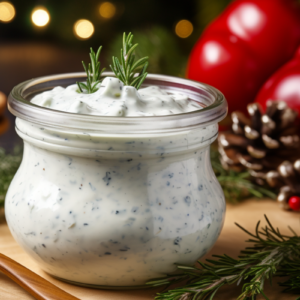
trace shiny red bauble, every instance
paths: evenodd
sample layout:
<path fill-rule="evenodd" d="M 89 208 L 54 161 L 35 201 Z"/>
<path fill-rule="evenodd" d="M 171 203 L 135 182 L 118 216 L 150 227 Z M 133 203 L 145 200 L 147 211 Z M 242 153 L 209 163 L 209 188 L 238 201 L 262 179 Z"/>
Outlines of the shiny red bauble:
<path fill-rule="evenodd" d="M 260 103 L 264 109 L 266 107 L 266 103 L 270 100 L 280 100 L 285 101 L 288 105 L 290 107 L 298 112 L 298 118 L 300 118 L 300 46 L 294 58 L 282 67 L 276 72 L 271 76 L 261 89 L 257 96 L 255 101 Z"/>
<path fill-rule="evenodd" d="M 191 56 L 188 74 L 189 78 L 209 84 L 219 89 L 225 96 L 229 103 L 229 111 L 236 110 L 245 110 L 246 103 L 253 102 L 256 92 L 260 87 L 264 79 L 260 75 L 260 64 L 254 54 L 250 51 L 245 43 L 232 36 L 225 34 L 220 34 L 214 33 L 209 38 L 201 40 L 196 45 Z"/>
<path fill-rule="evenodd" d="M 300 15 L 299 6 L 295 0 L 237 0 L 232 3 L 216 21 L 211 24 L 207 31 L 218 31 L 227 32 L 235 36 L 246 43 L 248 47 L 259 59 L 263 60 L 263 67 L 260 71 L 268 76 L 278 69 L 278 68 L 293 56 L 295 51 L 300 43 Z M 282 21 L 278 23 L 279 18 Z"/>
<path fill-rule="evenodd" d="M 291 209 L 295 211 L 300 211 L 300 197 L 298 196 L 292 196 L 289 200 L 289 202 L 288 202 Z"/>
<path fill-rule="evenodd" d="M 260 88 L 273 72 L 292 57 L 300 42 L 300 10 L 296 0 L 236 0 L 213 22 L 208 27 L 194 47 L 190 56 L 187 71 L 188 78 L 210 84 L 223 92 L 228 101 L 230 112 L 237 110 L 245 111 L 248 103 L 252 102 Z"/>

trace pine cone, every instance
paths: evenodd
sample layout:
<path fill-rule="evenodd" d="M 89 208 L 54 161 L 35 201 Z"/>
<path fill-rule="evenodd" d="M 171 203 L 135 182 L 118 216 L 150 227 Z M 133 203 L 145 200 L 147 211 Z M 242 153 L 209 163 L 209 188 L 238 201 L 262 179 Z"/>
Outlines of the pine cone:
<path fill-rule="evenodd" d="M 299 156 L 298 152 L 300 143 L 297 127 L 295 125 L 295 121 L 297 117 L 297 112 L 288 107 L 286 103 L 281 101 L 268 101 L 265 114 L 263 114 L 261 107 L 258 103 L 249 104 L 247 108 L 250 118 L 247 118 L 242 112 L 234 112 L 231 116 L 233 122 L 232 131 L 221 133 L 218 138 L 222 164 L 225 169 L 231 169 L 238 171 L 249 170 L 251 174 L 259 184 L 264 184 L 268 172 L 272 170 L 276 170 L 281 163 L 286 160 L 295 161 Z"/>
<path fill-rule="evenodd" d="M 6 98 L 5 94 L 3 94 L 0 90 L 0 119 L 3 115 L 6 107 Z"/>
<path fill-rule="evenodd" d="M 7 101 L 5 94 L 3 94 L 0 90 L 0 135 L 6 132 L 9 127 L 9 122 L 7 118 L 5 117 L 6 103 L 6 99 Z"/>
<path fill-rule="evenodd" d="M 277 199 L 278 202 L 283 209 L 290 209 L 288 201 L 289 201 L 290 197 L 295 196 L 300 196 L 300 159 L 298 159 L 293 164 L 289 161 L 285 161 L 278 167 L 277 171 L 271 171 L 267 173 L 266 178 L 268 184 L 272 187 L 277 188 L 281 186 Z"/>

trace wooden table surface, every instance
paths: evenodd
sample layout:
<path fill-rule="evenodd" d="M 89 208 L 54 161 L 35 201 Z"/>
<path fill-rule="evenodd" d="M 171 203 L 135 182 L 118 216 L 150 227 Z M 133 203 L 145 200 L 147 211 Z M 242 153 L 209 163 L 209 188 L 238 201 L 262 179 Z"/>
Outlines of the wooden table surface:
<path fill-rule="evenodd" d="M 239 252 L 246 244 L 244 241 L 248 238 L 246 234 L 234 225 L 234 221 L 238 223 L 249 230 L 253 232 L 256 224 L 258 220 L 264 221 L 264 214 L 267 214 L 273 225 L 280 228 L 283 233 L 289 233 L 287 226 L 290 225 L 296 232 L 300 234 L 300 214 L 280 210 L 276 203 L 270 200 L 250 200 L 238 205 L 228 205 L 227 210 L 225 224 L 222 232 L 216 244 L 206 257 L 208 257 L 213 254 L 227 254 L 233 256 L 237 256 Z M 38 266 L 17 244 L 12 237 L 5 222 L 0 222 L 0 252 L 15 260 L 71 294 L 83 300 L 114 300 L 118 299 L 127 300 L 147 300 L 154 299 L 155 295 L 160 289 L 136 290 L 124 291 L 102 290 L 91 289 L 75 286 L 61 282 L 52 278 L 43 272 Z M 0 299 L 11 300 L 19 299 L 26 300 L 35 299 L 30 295 L 24 291 L 15 283 L 0 272 Z M 275 283 L 273 287 L 267 286 L 266 293 L 270 300 L 295 300 L 295 295 L 284 294 L 280 292 L 281 290 Z M 231 300 L 236 299 L 240 289 L 239 287 L 226 287 L 214 298 L 217 300 Z M 261 296 L 257 299 L 263 299 Z"/>

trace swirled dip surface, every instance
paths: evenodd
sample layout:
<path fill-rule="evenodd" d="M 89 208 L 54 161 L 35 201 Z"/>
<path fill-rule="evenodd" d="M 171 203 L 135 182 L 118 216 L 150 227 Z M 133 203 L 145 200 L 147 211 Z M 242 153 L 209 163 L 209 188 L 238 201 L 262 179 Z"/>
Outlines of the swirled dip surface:
<path fill-rule="evenodd" d="M 106 77 L 101 84 L 97 92 L 90 94 L 78 93 L 78 88 L 77 84 L 71 85 L 66 88 L 56 86 L 53 90 L 42 93 L 34 97 L 31 102 L 37 105 L 61 111 L 82 114 L 109 116 L 148 116 L 169 115 L 183 113 L 198 110 L 202 108 L 197 102 L 189 100 L 188 96 L 184 94 L 176 92 L 169 93 L 165 91 L 157 86 L 151 86 L 137 90 L 131 86 L 124 86 L 122 82 L 116 78 Z"/>

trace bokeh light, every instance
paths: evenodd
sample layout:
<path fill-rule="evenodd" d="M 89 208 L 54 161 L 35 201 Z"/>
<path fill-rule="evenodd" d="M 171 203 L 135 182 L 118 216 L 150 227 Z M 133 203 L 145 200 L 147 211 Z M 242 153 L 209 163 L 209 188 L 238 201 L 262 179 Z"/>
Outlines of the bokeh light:
<path fill-rule="evenodd" d="M 14 7 L 11 3 L 7 2 L 0 2 L 0 21 L 6 23 L 7 23 L 13 20 L 15 16 L 16 12 Z"/>
<path fill-rule="evenodd" d="M 99 10 L 100 16 L 106 19 L 111 19 L 116 13 L 116 7 L 113 3 L 109 2 L 104 2 L 100 5 Z"/>
<path fill-rule="evenodd" d="M 38 7 L 34 9 L 31 16 L 32 21 L 34 24 L 35 25 L 39 27 L 43 27 L 47 25 L 49 23 L 50 19 L 50 15 L 47 9 L 43 7 Z"/>
<path fill-rule="evenodd" d="M 94 31 L 94 27 L 92 23 L 88 20 L 84 19 L 79 19 L 74 25 L 74 32 L 76 36 L 80 39 L 86 39 L 90 38 L 93 35 Z"/>
<path fill-rule="evenodd" d="M 189 37 L 192 34 L 193 30 L 193 26 L 191 22 L 187 20 L 181 20 L 176 24 L 175 31 L 176 35 L 180 37 L 181 38 L 185 38 Z"/>

